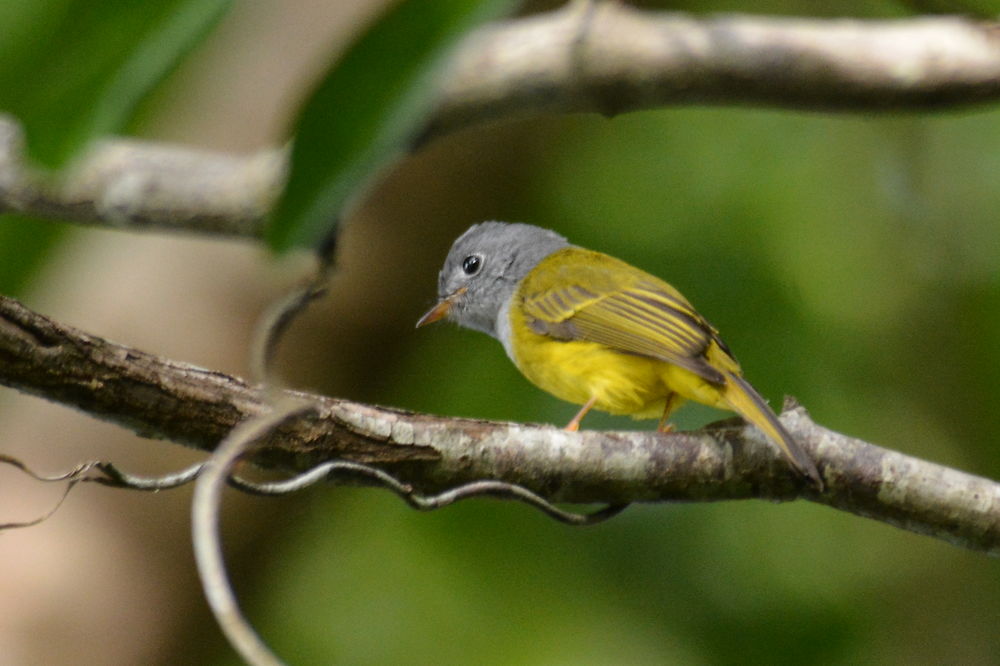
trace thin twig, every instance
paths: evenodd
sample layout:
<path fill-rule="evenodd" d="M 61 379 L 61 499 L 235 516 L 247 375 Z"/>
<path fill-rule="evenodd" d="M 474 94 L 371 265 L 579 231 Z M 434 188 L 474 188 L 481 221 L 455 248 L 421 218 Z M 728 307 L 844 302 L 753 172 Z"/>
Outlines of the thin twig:
<path fill-rule="evenodd" d="M 174 489 L 192 482 L 198 477 L 204 467 L 204 463 L 196 463 L 180 471 L 152 477 L 142 476 L 124 472 L 109 462 L 99 462 L 93 466 L 102 472 L 104 476 L 86 478 L 81 481 L 88 481 L 108 486 L 136 490 L 153 492 Z"/>
<path fill-rule="evenodd" d="M 35 526 L 51 518 L 60 508 L 71 491 L 78 481 L 81 474 L 85 474 L 90 467 L 92 463 L 82 463 L 70 471 L 62 474 L 50 476 L 38 474 L 21 461 L 8 455 L 0 453 L 0 463 L 12 466 L 36 480 L 46 482 L 68 482 L 58 501 L 49 511 L 34 519 L 21 522 L 12 522 L 0 523 L 0 532 L 8 530 Z"/>
<path fill-rule="evenodd" d="M 273 482 L 249 482 L 239 477 L 231 477 L 230 484 L 248 493 L 269 496 L 296 492 L 319 482 L 331 480 L 340 473 L 345 472 L 367 479 L 391 490 L 415 509 L 426 511 L 439 509 L 464 499 L 485 496 L 521 501 L 538 509 L 553 519 L 575 526 L 594 525 L 618 514 L 626 508 L 627 504 L 610 505 L 590 513 L 581 513 L 566 511 L 555 506 L 532 491 L 514 484 L 493 480 L 485 480 L 470 482 L 434 495 L 424 495 L 416 491 L 412 486 L 373 466 L 345 461 L 333 461 L 321 464 L 297 476 Z"/>
<path fill-rule="evenodd" d="M 232 466 L 253 445 L 259 442 L 285 421 L 315 409 L 312 404 L 298 400 L 286 400 L 271 412 L 239 424 L 220 444 L 203 468 L 196 483 L 192 506 L 192 532 L 195 557 L 204 592 L 211 608 L 225 635 L 243 659 L 254 666 L 281 666 L 281 662 L 261 639 L 243 615 L 226 573 L 219 527 L 219 508 L 223 489 Z"/>
<path fill-rule="evenodd" d="M 271 362 L 282 337 L 290 324 L 314 302 L 326 293 L 334 266 L 334 255 L 335 239 L 340 229 L 335 224 L 322 246 L 316 253 L 317 265 L 311 274 L 301 285 L 285 294 L 271 305 L 258 321 L 251 349 L 251 373 L 256 383 L 274 388 L 282 386 L 281 382 L 270 370 Z"/>
<path fill-rule="evenodd" d="M 338 477 L 351 476 L 369 484 L 386 487 L 416 509 L 426 511 L 443 508 L 460 500 L 486 496 L 523 502 L 538 509 L 555 520 L 575 526 L 593 525 L 616 515 L 626 508 L 627 504 L 611 505 L 590 513 L 571 512 L 558 508 L 532 491 L 514 484 L 493 480 L 474 481 L 433 495 L 425 495 L 388 473 L 370 465 L 347 461 L 329 461 L 297 475 L 276 481 L 253 481 L 231 473 L 226 480 L 229 486 L 248 494 L 260 496 L 279 496 L 301 491 L 321 482 L 335 483 Z M 47 476 L 36 473 L 22 461 L 0 453 L 0 463 L 12 466 L 41 482 L 66 483 L 64 492 L 56 506 L 40 517 L 26 522 L 0 524 L 0 530 L 33 526 L 52 518 L 72 488 L 81 483 L 93 483 L 116 488 L 152 492 L 175 489 L 196 481 L 206 466 L 204 462 L 194 464 L 179 471 L 155 476 L 138 475 L 124 471 L 109 461 L 89 461 L 78 465 L 68 472 Z"/>

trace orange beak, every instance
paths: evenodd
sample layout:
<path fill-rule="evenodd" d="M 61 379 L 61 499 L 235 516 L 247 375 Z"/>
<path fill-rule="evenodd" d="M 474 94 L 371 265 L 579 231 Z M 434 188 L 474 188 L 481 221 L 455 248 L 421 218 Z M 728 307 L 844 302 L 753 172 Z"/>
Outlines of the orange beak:
<path fill-rule="evenodd" d="M 416 324 L 416 328 L 439 321 L 447 316 L 453 305 L 454 300 L 466 292 L 465 286 L 441 300 L 420 318 Z"/>

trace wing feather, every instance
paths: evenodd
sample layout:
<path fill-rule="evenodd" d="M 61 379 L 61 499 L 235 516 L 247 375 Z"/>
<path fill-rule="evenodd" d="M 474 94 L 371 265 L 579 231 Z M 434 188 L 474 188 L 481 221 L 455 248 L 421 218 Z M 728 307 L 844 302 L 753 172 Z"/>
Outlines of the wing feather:
<path fill-rule="evenodd" d="M 560 339 L 593 341 L 626 353 L 650 357 L 684 367 L 715 384 L 725 384 L 724 375 L 709 363 L 705 355 L 713 341 L 728 353 L 714 328 L 700 316 L 681 294 L 668 284 L 638 269 L 603 254 L 574 248 L 560 250 L 562 261 L 552 262 L 553 270 L 536 269 L 527 277 L 522 292 L 525 311 L 533 331 Z"/>

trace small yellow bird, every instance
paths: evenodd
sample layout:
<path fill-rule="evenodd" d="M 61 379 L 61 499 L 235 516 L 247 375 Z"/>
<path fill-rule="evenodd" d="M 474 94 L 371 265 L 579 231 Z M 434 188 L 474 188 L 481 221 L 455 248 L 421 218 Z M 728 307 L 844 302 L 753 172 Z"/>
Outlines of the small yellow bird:
<path fill-rule="evenodd" d="M 454 242 L 439 276 L 439 302 L 417 322 L 418 327 L 446 317 L 467 328 L 482 331 L 498 339 L 519 370 L 535 385 L 563 400 L 583 406 L 566 427 L 575 431 L 590 408 L 641 418 L 660 417 L 659 430 L 668 430 L 667 417 L 687 399 L 733 411 L 761 429 L 782 451 L 793 467 L 820 489 L 823 485 L 815 465 L 780 423 L 761 395 L 743 378 L 741 368 L 717 332 L 678 291 L 664 281 L 611 256 L 570 245 L 566 239 L 552 231 L 525 224 L 486 222 L 472 226 Z"/>

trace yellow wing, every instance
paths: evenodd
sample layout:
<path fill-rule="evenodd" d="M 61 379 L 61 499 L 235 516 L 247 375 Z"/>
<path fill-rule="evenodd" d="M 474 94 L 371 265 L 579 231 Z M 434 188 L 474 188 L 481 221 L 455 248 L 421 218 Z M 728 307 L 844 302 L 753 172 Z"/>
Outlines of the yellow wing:
<path fill-rule="evenodd" d="M 690 370 L 713 385 L 725 384 L 724 370 L 739 372 L 739 368 L 715 329 L 701 317 L 681 294 L 667 283 L 626 263 L 604 254 L 573 247 L 559 251 L 526 277 L 521 292 L 529 324 L 535 332 L 564 340 L 584 340 L 599 343 L 620 351 L 662 360 Z M 714 367 L 705 356 L 714 342 L 724 352 L 725 368 Z"/>

